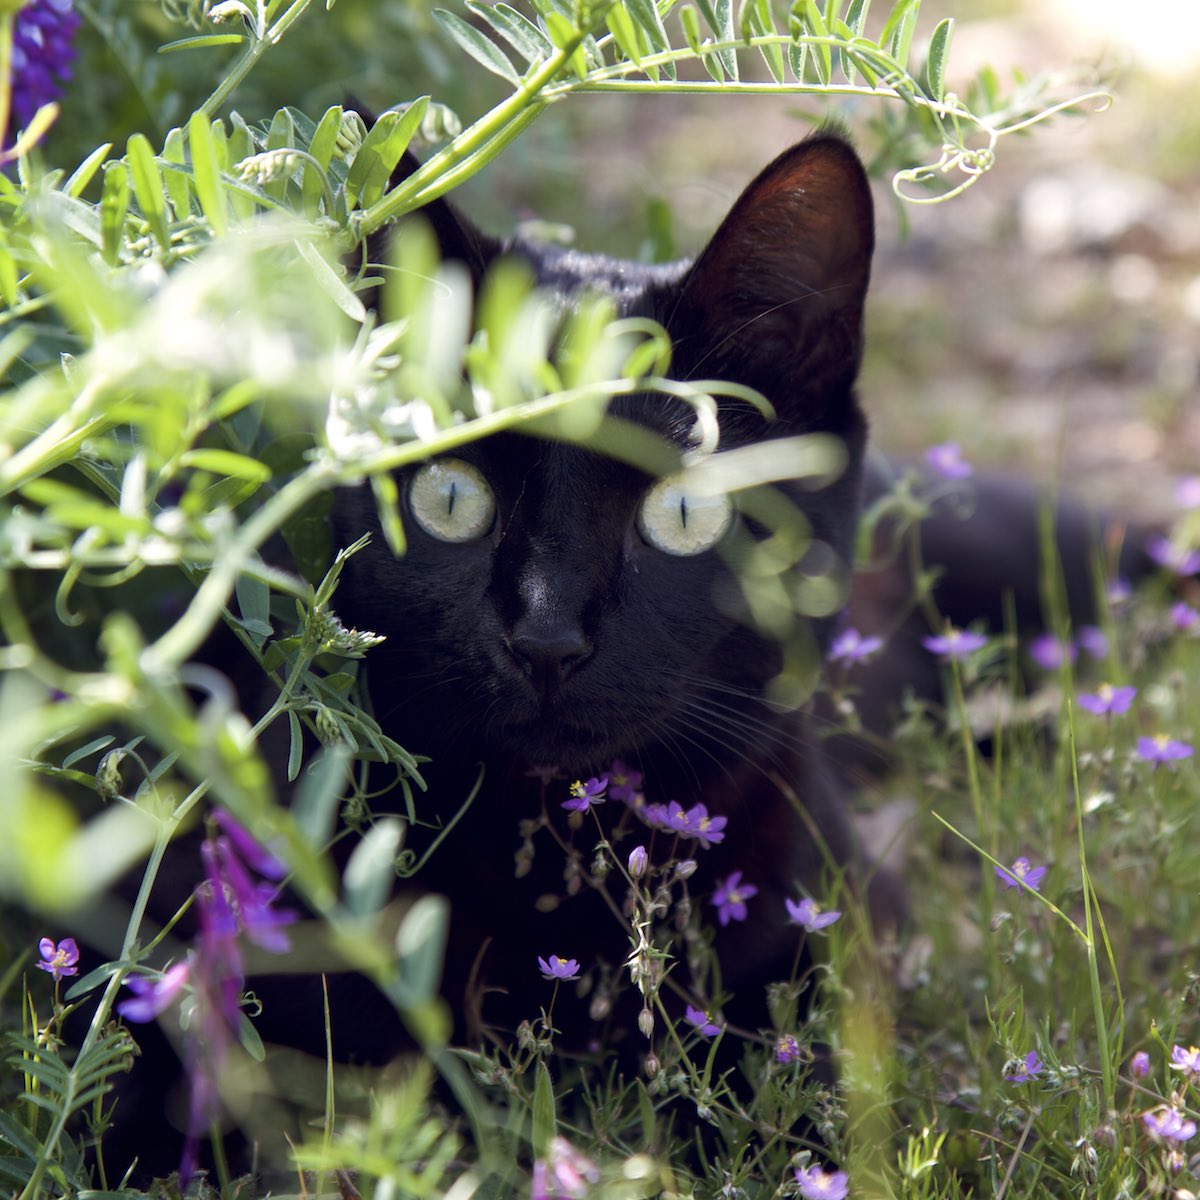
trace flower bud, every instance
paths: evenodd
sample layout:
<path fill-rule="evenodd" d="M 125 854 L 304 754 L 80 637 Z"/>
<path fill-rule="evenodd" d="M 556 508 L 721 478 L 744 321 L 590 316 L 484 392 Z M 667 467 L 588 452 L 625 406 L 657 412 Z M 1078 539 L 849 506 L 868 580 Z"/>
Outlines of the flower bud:
<path fill-rule="evenodd" d="M 648 856 L 645 846 L 639 845 L 630 853 L 628 861 L 628 868 L 630 876 L 635 879 L 639 879 L 645 874 L 648 864 Z"/>
<path fill-rule="evenodd" d="M 675 876 L 676 880 L 685 880 L 691 877 L 695 873 L 698 863 L 694 860 L 688 859 L 680 862 L 676 867 Z"/>
<path fill-rule="evenodd" d="M 638 1026 L 643 1035 L 648 1039 L 652 1037 L 655 1025 L 654 1015 L 652 1011 L 649 1007 L 644 1007 L 638 1017 Z"/>

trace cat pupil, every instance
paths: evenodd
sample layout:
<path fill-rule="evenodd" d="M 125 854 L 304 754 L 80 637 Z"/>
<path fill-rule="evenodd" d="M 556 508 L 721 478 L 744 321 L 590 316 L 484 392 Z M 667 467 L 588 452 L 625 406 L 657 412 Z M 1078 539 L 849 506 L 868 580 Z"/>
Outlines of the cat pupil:
<path fill-rule="evenodd" d="M 685 529 L 687 525 L 687 508 L 686 497 L 681 496 L 680 501 L 680 510 L 681 524 Z"/>
<path fill-rule="evenodd" d="M 456 483 L 451 480 L 448 498 L 447 516 L 452 515 L 456 499 Z"/>

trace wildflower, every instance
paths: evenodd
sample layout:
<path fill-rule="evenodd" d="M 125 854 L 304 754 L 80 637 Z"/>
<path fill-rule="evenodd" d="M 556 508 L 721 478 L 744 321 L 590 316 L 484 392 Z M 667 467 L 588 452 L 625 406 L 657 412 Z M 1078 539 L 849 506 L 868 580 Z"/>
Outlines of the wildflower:
<path fill-rule="evenodd" d="M 1092 625 L 1086 625 L 1079 628 L 1075 638 L 1075 646 L 1091 657 L 1098 660 L 1105 658 L 1109 650 L 1109 642 L 1107 634 L 1099 627 Z"/>
<path fill-rule="evenodd" d="M 667 831 L 671 830 L 670 820 L 667 806 L 660 803 L 648 804 L 643 808 L 635 810 L 645 824 L 651 828 Z"/>
<path fill-rule="evenodd" d="M 804 898 L 797 902 L 785 898 L 785 904 L 791 923 L 801 926 L 810 932 L 818 931 L 831 925 L 840 919 L 841 912 L 837 910 L 823 910 L 817 902 L 810 898 Z"/>
<path fill-rule="evenodd" d="M 572 959 L 565 959 L 555 955 L 551 955 L 548 961 L 539 956 L 538 961 L 543 977 L 548 980 L 562 981 L 571 980 L 578 978 L 580 967 L 579 961 Z"/>
<path fill-rule="evenodd" d="M 705 850 L 725 839 L 724 829 L 729 819 L 723 816 L 710 816 L 705 805 L 700 802 L 686 812 L 686 828 L 685 835 L 698 839 Z"/>
<path fill-rule="evenodd" d="M 1157 1109 L 1145 1112 L 1142 1116 L 1142 1120 L 1152 1135 L 1162 1140 L 1182 1142 L 1190 1139 L 1196 1133 L 1197 1127 L 1196 1122 L 1185 1117 L 1183 1113 L 1173 1107 L 1163 1106 Z"/>
<path fill-rule="evenodd" d="M 271 907 L 278 894 L 273 884 L 253 882 L 227 837 L 222 836 L 215 840 L 221 880 L 235 899 L 241 930 L 256 944 L 273 953 L 286 953 L 290 948 L 290 939 L 281 927 L 295 921 L 296 915 L 292 910 L 277 910 Z"/>
<path fill-rule="evenodd" d="M 742 871 L 735 871 L 719 883 L 711 902 L 718 910 L 718 920 L 722 926 L 728 925 L 731 920 L 744 921 L 748 915 L 746 901 L 757 893 L 758 889 L 755 885 L 742 883 Z"/>
<path fill-rule="evenodd" d="M 948 628 L 944 635 L 923 638 L 922 643 L 926 649 L 947 659 L 961 660 L 988 643 L 985 635 L 953 628 Z"/>
<path fill-rule="evenodd" d="M 569 1140 L 557 1135 L 550 1142 L 546 1164 L 549 1177 L 547 1181 L 552 1189 L 549 1195 L 569 1200 L 581 1200 L 587 1193 L 589 1186 L 599 1181 L 600 1173 L 597 1165 L 570 1144 Z"/>
<path fill-rule="evenodd" d="M 845 1200 L 849 1190 L 847 1173 L 840 1171 L 828 1172 L 819 1166 L 814 1165 L 807 1168 L 796 1170 L 795 1175 L 800 1195 L 807 1200 Z"/>
<path fill-rule="evenodd" d="M 830 662 L 843 662 L 849 665 L 868 660 L 883 644 L 883 639 L 876 636 L 863 637 L 856 628 L 847 627 L 834 639 L 827 656 Z"/>
<path fill-rule="evenodd" d="M 628 860 L 628 870 L 631 877 L 638 880 L 645 874 L 648 864 L 648 855 L 645 846 L 639 845 L 630 853 Z"/>
<path fill-rule="evenodd" d="M 13 27 L 11 95 L 12 109 L 9 130 L 2 131 L 4 144 L 8 145 L 14 131 L 26 128 L 38 110 L 62 96 L 61 84 L 71 80 L 71 64 L 76 56 L 72 41 L 81 19 L 74 9 L 73 0 L 31 0 L 17 11 Z"/>
<path fill-rule="evenodd" d="M 77 945 L 73 938 L 65 938 L 56 944 L 50 937 L 43 937 L 39 943 L 39 952 L 42 960 L 34 964 L 39 968 L 51 974 L 56 983 L 65 977 L 78 975 L 79 953 Z"/>
<path fill-rule="evenodd" d="M 1195 1046 L 1190 1046 L 1186 1048 L 1176 1044 L 1172 1049 L 1170 1066 L 1172 1070 L 1180 1070 L 1195 1076 L 1200 1076 L 1200 1049 Z"/>
<path fill-rule="evenodd" d="M 1170 620 L 1177 631 L 1185 633 L 1195 632 L 1200 625 L 1200 612 L 1183 601 L 1178 601 L 1170 608 Z"/>
<path fill-rule="evenodd" d="M 1133 1054 L 1130 1061 L 1130 1072 L 1136 1078 L 1144 1078 L 1149 1074 L 1150 1068 L 1150 1059 L 1149 1054 L 1145 1051 L 1138 1051 Z"/>
<path fill-rule="evenodd" d="M 127 999 L 117 1005 L 117 1011 L 126 1020 L 142 1023 L 155 1019 L 173 1002 L 189 979 L 191 966 L 190 962 L 182 962 L 174 965 L 156 979 L 140 975 L 132 975 L 125 979 L 125 984 L 134 994 L 133 998 Z"/>
<path fill-rule="evenodd" d="M 244 861 L 250 868 L 266 878 L 277 881 L 283 879 L 287 872 L 287 865 L 260 842 L 224 808 L 219 807 L 213 810 L 213 818 Z"/>
<path fill-rule="evenodd" d="M 692 836 L 692 823 L 688 813 L 677 801 L 671 800 L 666 809 L 666 829 L 682 836 L 688 837 Z"/>
<path fill-rule="evenodd" d="M 935 473 L 948 480 L 962 480 L 970 477 L 973 473 L 973 466 L 961 457 L 961 446 L 956 442 L 948 442 L 932 446 L 927 449 L 924 457 L 926 463 Z"/>
<path fill-rule="evenodd" d="M 1075 662 L 1078 652 L 1074 645 L 1062 641 L 1050 633 L 1043 633 L 1031 641 L 1028 647 L 1030 655 L 1034 662 L 1044 670 L 1050 671 L 1058 669 L 1067 661 Z"/>
<path fill-rule="evenodd" d="M 1133 592 L 1132 587 L 1128 580 L 1122 577 L 1118 577 L 1108 582 L 1105 592 L 1105 597 L 1111 608 L 1118 609 L 1123 607 L 1131 600 Z"/>
<path fill-rule="evenodd" d="M 1175 491 L 1176 502 L 1183 508 L 1200 508 L 1200 476 L 1194 475 L 1181 478 L 1177 481 Z"/>
<path fill-rule="evenodd" d="M 1021 1083 L 1031 1080 L 1041 1071 L 1043 1065 L 1035 1049 L 1031 1050 L 1024 1058 L 1004 1073 L 1003 1077 L 1010 1082 Z"/>
<path fill-rule="evenodd" d="M 1150 737 L 1139 737 L 1135 752 L 1141 760 L 1154 764 L 1157 769 L 1159 765 L 1191 757 L 1195 753 L 1191 744 L 1171 738 L 1165 734 L 1160 734 Z"/>
<path fill-rule="evenodd" d="M 643 773 L 630 768 L 621 759 L 616 759 L 611 764 L 607 778 L 609 783 L 608 791 L 610 796 L 627 804 L 634 804 L 639 794 L 643 779 Z"/>
<path fill-rule="evenodd" d="M 779 1037 L 775 1043 L 774 1054 L 776 1062 L 783 1064 L 789 1064 L 797 1060 L 801 1055 L 801 1050 L 797 1039 L 791 1033 Z"/>
<path fill-rule="evenodd" d="M 1097 688 L 1095 693 L 1080 693 L 1077 698 L 1080 707 L 1095 715 L 1113 715 L 1127 712 L 1137 693 L 1137 688 L 1132 686 L 1115 687 L 1107 683 L 1101 683 Z"/>
<path fill-rule="evenodd" d="M 1010 868 L 994 867 L 995 873 L 1002 881 L 1006 888 L 1025 886 L 1034 891 L 1038 890 L 1047 870 L 1045 865 L 1033 867 L 1028 858 L 1021 856 L 1013 862 Z"/>
<path fill-rule="evenodd" d="M 1185 549 L 1165 537 L 1159 536 L 1148 540 L 1145 547 L 1147 555 L 1159 566 L 1177 575 L 1184 576 L 1193 575 L 1200 571 L 1200 550 Z"/>
<path fill-rule="evenodd" d="M 685 1018 L 702 1036 L 712 1037 L 721 1032 L 721 1026 L 712 1021 L 708 1013 L 688 1005 L 686 1009 Z"/>
<path fill-rule="evenodd" d="M 605 792 L 608 782 L 607 777 L 597 778 L 593 777 L 585 782 L 577 780 L 570 785 L 571 799 L 562 803 L 562 807 L 571 811 L 586 812 L 594 804 L 598 805 L 605 802 Z"/>

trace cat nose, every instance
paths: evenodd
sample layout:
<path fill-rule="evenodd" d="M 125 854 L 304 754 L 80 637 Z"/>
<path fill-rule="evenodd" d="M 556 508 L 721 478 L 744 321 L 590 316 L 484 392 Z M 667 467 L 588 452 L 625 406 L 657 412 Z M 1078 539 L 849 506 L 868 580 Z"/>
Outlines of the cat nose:
<path fill-rule="evenodd" d="M 581 629 L 573 628 L 544 631 L 523 630 L 518 627 L 514 632 L 509 645 L 514 656 L 539 694 L 545 696 L 562 683 L 568 675 L 592 654 L 593 646 Z"/>

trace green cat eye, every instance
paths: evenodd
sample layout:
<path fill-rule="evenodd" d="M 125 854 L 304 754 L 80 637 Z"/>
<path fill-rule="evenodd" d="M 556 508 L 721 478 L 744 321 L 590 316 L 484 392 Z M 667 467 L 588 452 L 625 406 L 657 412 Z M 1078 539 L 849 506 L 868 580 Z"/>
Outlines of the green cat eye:
<path fill-rule="evenodd" d="M 699 495 L 684 490 L 677 479 L 665 478 L 655 484 L 644 497 L 637 518 L 638 529 L 647 542 L 666 553 L 679 556 L 697 555 L 713 547 L 724 535 L 732 522 L 733 506 L 727 495 Z"/>
<path fill-rule="evenodd" d="M 440 540 L 455 543 L 467 542 L 480 538 L 492 528 L 496 509 L 494 493 L 481 472 L 469 463 L 455 459 L 442 459 L 425 464 L 414 474 L 409 489 L 409 507 L 420 526 L 430 535 Z"/>

